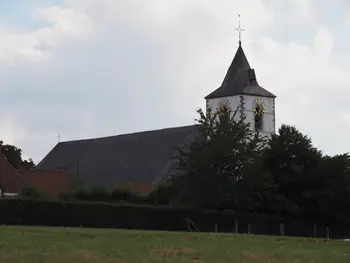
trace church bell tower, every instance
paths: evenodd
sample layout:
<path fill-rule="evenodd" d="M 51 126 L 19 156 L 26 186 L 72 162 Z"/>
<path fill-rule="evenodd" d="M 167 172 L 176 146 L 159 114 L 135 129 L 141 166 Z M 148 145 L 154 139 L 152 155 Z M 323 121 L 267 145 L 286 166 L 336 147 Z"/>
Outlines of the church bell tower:
<path fill-rule="evenodd" d="M 239 43 L 238 48 L 232 62 L 220 87 L 205 97 L 207 106 L 211 108 L 213 112 L 224 106 L 230 108 L 233 112 L 237 110 L 235 117 L 236 121 L 240 118 L 246 117 L 245 121 L 249 123 L 253 131 L 257 131 L 261 134 L 269 137 L 275 133 L 275 100 L 276 96 L 267 90 L 261 87 L 258 82 L 256 77 L 255 70 L 251 68 L 242 47 L 241 37 L 241 33 L 243 30 L 240 25 L 237 29 L 239 33 Z"/>

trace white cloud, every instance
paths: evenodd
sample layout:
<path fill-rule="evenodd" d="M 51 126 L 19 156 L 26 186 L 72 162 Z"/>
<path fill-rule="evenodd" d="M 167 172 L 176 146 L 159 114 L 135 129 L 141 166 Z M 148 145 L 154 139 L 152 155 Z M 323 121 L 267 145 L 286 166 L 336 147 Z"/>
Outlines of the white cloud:
<path fill-rule="evenodd" d="M 293 19 L 290 21 L 296 24 L 304 24 L 311 23 L 315 22 L 315 14 L 313 9 L 315 9 L 313 3 L 314 5 L 313 0 L 289 0 L 287 1 L 292 8 Z"/>
<path fill-rule="evenodd" d="M 331 53 L 334 43 L 334 39 L 330 31 L 325 27 L 319 27 L 317 30 L 316 37 L 315 35 L 314 42 L 314 48 L 316 52 L 317 53 L 322 56 L 323 55 L 331 55 Z"/>
<path fill-rule="evenodd" d="M 0 64 L 2 60 L 13 65 L 17 59 L 24 59 L 33 62 L 38 62 L 50 55 L 52 50 L 64 44 L 71 43 L 71 41 L 82 40 L 86 40 L 88 36 L 92 33 L 93 27 L 93 22 L 86 14 L 77 12 L 71 9 L 54 6 L 36 9 L 33 15 L 33 18 L 52 24 L 49 26 L 43 27 L 33 31 L 24 30 L 16 27 L 0 26 L 0 35 L 2 39 L 0 46 Z"/>
<path fill-rule="evenodd" d="M 6 116 L 2 118 L 1 117 L 0 136 L 0 140 L 4 142 L 6 144 L 10 144 L 15 145 L 21 141 L 21 140 L 26 139 L 26 135 L 24 130 L 22 126 L 18 120 L 19 120 L 18 116 L 16 116 L 13 114 L 6 114 Z"/>
<path fill-rule="evenodd" d="M 350 76 L 348 75 L 349 68 L 339 67 L 331 57 L 332 46 L 334 41 L 329 33 L 327 28 L 321 28 L 315 36 L 315 45 L 312 47 L 304 46 L 291 42 L 286 44 L 282 44 L 271 38 L 266 38 L 262 40 L 261 45 L 262 50 L 257 55 L 257 62 L 254 66 L 259 69 L 258 76 L 262 85 L 273 90 L 278 95 L 277 102 L 277 119 L 279 123 L 295 124 L 299 128 L 313 137 L 315 144 L 330 154 L 348 151 L 350 145 L 340 141 L 346 140 L 349 124 L 339 116 L 350 112 L 350 107 L 346 102 L 349 95 Z M 330 134 L 336 137 L 334 140 L 329 140 Z M 264 66 L 268 60 L 268 66 Z M 339 143 L 334 142 L 339 139 Z"/>
<path fill-rule="evenodd" d="M 58 42 L 64 40 L 68 37 L 74 39 L 83 39 L 89 36 L 93 28 L 93 22 L 88 15 L 82 12 L 77 11 L 70 9 L 57 6 L 53 6 L 45 8 L 39 8 L 34 12 L 33 17 L 37 19 L 52 23 L 53 27 L 48 27 L 37 31 L 38 37 L 43 39 L 44 41 L 50 39 L 52 42 L 52 38 Z M 54 43 L 51 44 L 54 45 Z"/>
<path fill-rule="evenodd" d="M 0 27 L 0 53 L 0 95 L 6 102 L 0 110 L 12 113 L 16 118 L 13 123 L 10 115 L 5 114 L 0 119 L 12 124 L 0 130 L 0 136 L 22 148 L 26 156 L 33 156 L 35 161 L 39 161 L 51 148 L 57 140 L 57 133 L 61 134 L 62 140 L 99 136 L 193 123 L 198 105 L 204 107 L 204 96 L 219 86 L 234 55 L 237 45 L 237 35 L 233 30 L 237 24 L 237 13 L 242 14 L 242 25 L 246 30 L 243 35 L 243 46 L 251 64 L 256 70 L 260 84 L 277 95 L 277 123 L 293 124 L 313 137 L 316 144 L 330 153 L 346 151 L 350 145 L 343 142 L 350 130 L 346 117 L 350 110 L 346 102 L 350 80 L 347 73 L 349 68 L 338 66 L 331 56 L 337 35 L 325 25 L 315 28 L 314 43 L 302 44 L 297 40 L 283 43 L 270 33 L 270 28 L 279 25 L 288 33 L 288 25 L 277 16 L 275 10 L 270 8 L 262 0 L 216 1 L 183 0 L 175 1 L 153 0 L 142 2 L 134 0 L 65 0 L 63 6 L 51 6 L 37 9 L 32 16 L 51 24 L 31 31 L 5 26 Z M 292 3 L 296 7 L 288 14 L 292 21 L 297 20 L 310 25 L 315 16 L 311 2 L 296 1 Z M 329 140 L 331 134 L 337 134 L 338 143 Z"/>

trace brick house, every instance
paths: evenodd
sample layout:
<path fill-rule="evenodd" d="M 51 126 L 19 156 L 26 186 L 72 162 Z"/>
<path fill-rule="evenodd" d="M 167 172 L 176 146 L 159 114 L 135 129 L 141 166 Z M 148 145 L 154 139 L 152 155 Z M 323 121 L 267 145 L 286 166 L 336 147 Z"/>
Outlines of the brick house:
<path fill-rule="evenodd" d="M 69 186 L 69 178 L 67 172 L 60 170 L 46 171 L 37 169 L 25 170 L 18 170 L 13 167 L 8 161 L 4 155 L 0 151 L 0 188 L 3 192 L 20 194 L 24 188 L 32 188 L 49 195 L 56 196 L 64 189 Z"/>

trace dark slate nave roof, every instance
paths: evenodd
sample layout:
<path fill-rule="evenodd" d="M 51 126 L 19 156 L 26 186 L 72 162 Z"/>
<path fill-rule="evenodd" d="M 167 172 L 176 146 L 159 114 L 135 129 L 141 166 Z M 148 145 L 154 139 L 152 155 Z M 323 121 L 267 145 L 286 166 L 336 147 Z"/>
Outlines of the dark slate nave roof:
<path fill-rule="evenodd" d="M 237 51 L 224 79 L 220 87 L 205 97 L 205 99 L 210 99 L 238 95 L 249 95 L 275 98 L 276 96 L 259 85 L 256 79 L 255 73 L 254 69 L 251 68 L 246 56 L 240 43 Z"/>
<path fill-rule="evenodd" d="M 77 176 L 78 169 L 80 177 L 85 183 L 110 187 L 114 187 L 117 182 L 131 181 L 143 184 L 152 184 L 168 177 L 171 171 L 172 165 L 172 158 L 176 152 L 176 147 L 193 139 L 196 133 L 195 133 L 197 125 L 187 126 L 156 130 L 91 139 L 71 141 L 58 143 L 44 159 L 38 164 L 38 168 L 47 170 L 65 168 L 73 176 Z"/>

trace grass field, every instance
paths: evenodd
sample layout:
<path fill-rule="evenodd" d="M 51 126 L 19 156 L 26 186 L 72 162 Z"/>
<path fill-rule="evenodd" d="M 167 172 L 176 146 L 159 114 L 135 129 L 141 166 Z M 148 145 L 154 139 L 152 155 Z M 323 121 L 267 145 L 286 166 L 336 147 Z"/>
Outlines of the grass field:
<path fill-rule="evenodd" d="M 27 227 L 0 227 L 0 263 L 86 263 L 90 262 L 103 263 L 129 263 L 184 262 L 199 263 L 206 262 L 215 263 L 238 262 L 242 263 L 261 262 L 305 263 L 322 262 L 327 263 L 350 262 L 350 243 L 342 241 L 333 241 L 306 239 L 271 237 L 204 234 L 153 232 L 114 230 L 61 228 Z"/>

